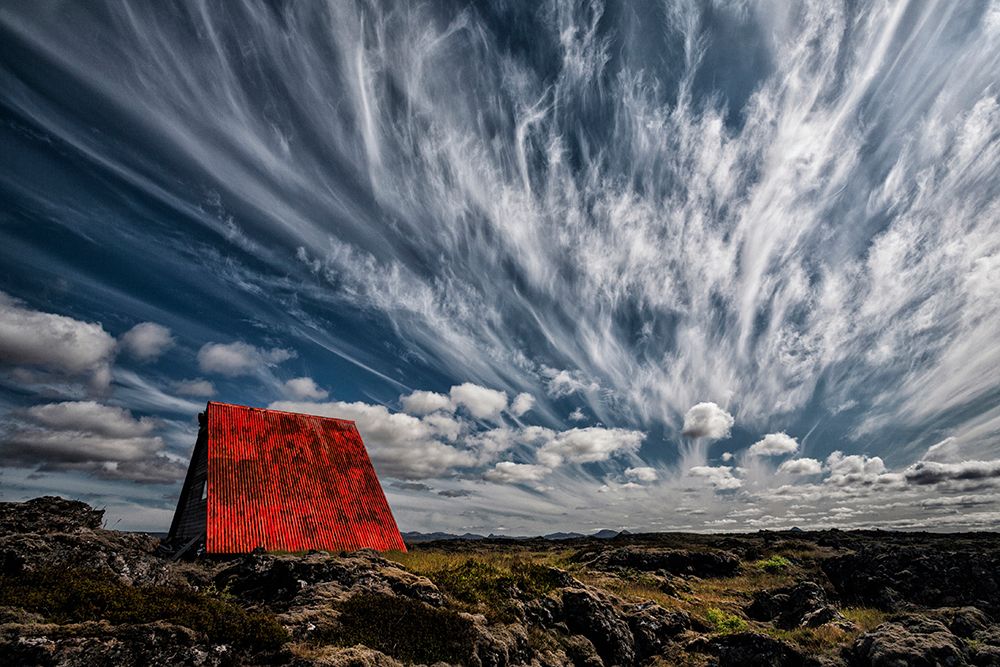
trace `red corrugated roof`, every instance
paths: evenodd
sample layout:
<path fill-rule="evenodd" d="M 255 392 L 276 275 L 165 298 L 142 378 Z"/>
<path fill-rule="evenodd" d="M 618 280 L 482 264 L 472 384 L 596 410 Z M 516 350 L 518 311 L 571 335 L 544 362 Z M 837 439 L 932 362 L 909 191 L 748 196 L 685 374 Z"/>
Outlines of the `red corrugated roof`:
<path fill-rule="evenodd" d="M 207 406 L 208 466 L 206 550 L 211 553 L 242 553 L 261 547 L 268 551 L 347 550 L 370 548 L 381 550 L 405 550 L 405 546 L 361 438 L 352 421 L 211 402 Z"/>

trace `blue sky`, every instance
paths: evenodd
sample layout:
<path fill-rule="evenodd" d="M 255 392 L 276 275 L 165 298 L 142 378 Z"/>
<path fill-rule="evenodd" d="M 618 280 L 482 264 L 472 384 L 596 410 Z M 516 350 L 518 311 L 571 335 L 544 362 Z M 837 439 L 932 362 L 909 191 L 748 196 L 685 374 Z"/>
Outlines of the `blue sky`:
<path fill-rule="evenodd" d="M 631 530 L 752 530 L 775 527 L 995 528 L 1000 517 L 1000 175 L 1000 6 L 995 2 L 751 2 L 588 3 L 553 0 L 542 3 L 314 3 L 194 2 L 172 7 L 23 2 L 0 9 L 0 477 L 5 500 L 58 492 L 106 507 L 113 526 L 152 529 L 167 527 L 205 400 L 278 407 L 357 420 L 402 529 L 523 533 L 627 527 Z"/>

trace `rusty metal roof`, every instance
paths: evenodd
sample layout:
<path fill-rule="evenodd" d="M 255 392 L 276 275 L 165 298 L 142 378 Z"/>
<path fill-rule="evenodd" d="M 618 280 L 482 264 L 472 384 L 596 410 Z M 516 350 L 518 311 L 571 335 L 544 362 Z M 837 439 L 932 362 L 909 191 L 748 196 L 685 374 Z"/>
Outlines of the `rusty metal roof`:
<path fill-rule="evenodd" d="M 353 550 L 364 548 L 405 551 L 405 547 L 358 430 L 352 421 L 211 402 L 207 405 L 208 456 L 206 550 L 211 553 L 242 553 L 261 547 L 268 551 Z"/>

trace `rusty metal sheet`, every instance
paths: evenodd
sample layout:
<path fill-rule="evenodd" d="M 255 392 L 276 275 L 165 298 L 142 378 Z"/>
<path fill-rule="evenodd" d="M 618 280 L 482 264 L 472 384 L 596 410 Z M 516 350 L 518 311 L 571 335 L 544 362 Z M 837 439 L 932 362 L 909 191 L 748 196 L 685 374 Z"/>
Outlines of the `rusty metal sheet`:
<path fill-rule="evenodd" d="M 209 553 L 244 553 L 260 547 L 268 551 L 353 550 L 364 548 L 405 551 L 405 546 L 360 435 L 352 421 L 210 402 L 207 409 L 208 451 L 208 500 L 206 548 Z"/>

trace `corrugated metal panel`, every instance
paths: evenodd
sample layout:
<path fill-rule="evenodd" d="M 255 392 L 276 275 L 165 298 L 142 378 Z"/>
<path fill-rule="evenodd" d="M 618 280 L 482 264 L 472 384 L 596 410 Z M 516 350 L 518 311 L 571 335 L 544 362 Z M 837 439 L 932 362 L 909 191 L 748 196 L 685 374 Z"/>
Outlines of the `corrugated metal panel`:
<path fill-rule="evenodd" d="M 406 550 L 403 541 L 354 422 L 211 402 L 207 405 L 208 437 L 208 506 L 206 548 L 209 553 L 243 553 L 262 546 L 266 551 L 347 550 L 370 548 L 381 550 Z"/>

